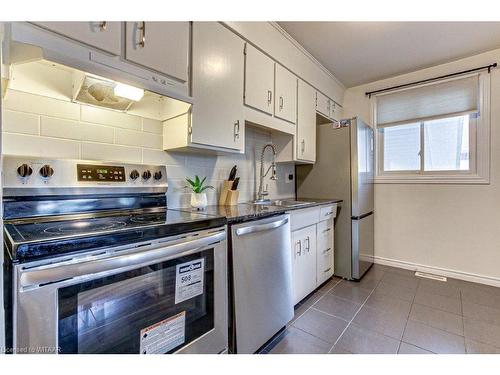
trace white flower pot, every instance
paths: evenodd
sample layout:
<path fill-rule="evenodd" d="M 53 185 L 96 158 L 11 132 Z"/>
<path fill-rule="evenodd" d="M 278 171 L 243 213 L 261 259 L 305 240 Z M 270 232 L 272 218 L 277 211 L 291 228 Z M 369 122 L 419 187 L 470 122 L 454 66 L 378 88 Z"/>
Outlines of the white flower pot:
<path fill-rule="evenodd" d="M 199 209 L 204 208 L 208 205 L 208 202 L 206 193 L 191 193 L 191 199 L 190 201 L 191 207 Z"/>

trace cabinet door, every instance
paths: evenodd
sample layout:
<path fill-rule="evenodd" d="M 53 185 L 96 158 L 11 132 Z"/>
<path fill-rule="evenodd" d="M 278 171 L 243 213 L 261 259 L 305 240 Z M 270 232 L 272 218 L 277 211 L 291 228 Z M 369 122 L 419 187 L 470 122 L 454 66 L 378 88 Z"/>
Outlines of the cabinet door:
<path fill-rule="evenodd" d="M 274 68 L 275 64 L 273 60 L 252 46 L 247 43 L 245 47 L 245 80 L 244 103 L 249 106 L 269 114 L 273 115 L 274 85 Z"/>
<path fill-rule="evenodd" d="M 330 116 L 330 99 L 326 96 L 319 92 L 317 92 L 316 95 L 316 111 L 323 115 L 324 116 L 329 118 Z"/>
<path fill-rule="evenodd" d="M 95 21 L 97 22 L 37 22 L 36 24 L 47 29 L 75 40 L 100 49 L 113 54 L 118 55 L 121 53 L 121 22 Z"/>
<path fill-rule="evenodd" d="M 189 22 L 126 22 L 126 45 L 125 58 L 128 60 L 176 79 L 182 82 L 188 82 L 189 51 L 190 27 Z"/>
<path fill-rule="evenodd" d="M 196 143 L 219 147 L 242 150 L 244 149 L 244 122 L 242 97 L 243 91 L 244 57 L 243 53 L 244 43 L 239 37 L 217 22 L 194 22 L 193 27 L 193 64 L 192 85 L 193 95 L 192 118 L 192 132 L 191 141 Z"/>
<path fill-rule="evenodd" d="M 276 63 L 275 82 L 275 106 L 274 115 L 277 117 L 295 124 L 297 120 L 297 77 L 295 76 L 289 71 L 280 65 Z"/>
<path fill-rule="evenodd" d="M 333 265 L 334 255 L 333 257 L 334 249 L 334 242 L 333 219 L 329 219 L 318 223 L 317 228 L 317 287 L 333 275 L 334 270 Z"/>
<path fill-rule="evenodd" d="M 341 107 L 334 102 L 335 101 L 330 100 L 330 116 L 329 116 L 332 120 L 339 121 L 341 117 Z"/>
<path fill-rule="evenodd" d="M 298 115 L 297 120 L 296 151 L 297 159 L 301 160 L 314 162 L 316 155 L 316 117 L 315 100 L 316 92 L 313 88 L 303 81 L 298 81 Z"/>
<path fill-rule="evenodd" d="M 292 268 L 294 304 L 299 302 L 316 288 L 316 225 L 313 225 L 294 232 L 292 232 Z"/>

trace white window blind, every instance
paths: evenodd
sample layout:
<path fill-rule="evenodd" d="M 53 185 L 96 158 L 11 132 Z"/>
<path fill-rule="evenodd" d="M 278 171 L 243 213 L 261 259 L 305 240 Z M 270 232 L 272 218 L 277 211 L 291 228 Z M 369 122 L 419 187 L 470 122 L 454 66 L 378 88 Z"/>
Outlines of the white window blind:
<path fill-rule="evenodd" d="M 376 98 L 376 113 L 377 127 L 381 128 L 406 123 L 410 123 L 456 115 L 479 112 L 479 75 L 468 76 L 468 77 L 455 79 L 439 83 L 430 84 L 387 94 L 378 95 Z"/>

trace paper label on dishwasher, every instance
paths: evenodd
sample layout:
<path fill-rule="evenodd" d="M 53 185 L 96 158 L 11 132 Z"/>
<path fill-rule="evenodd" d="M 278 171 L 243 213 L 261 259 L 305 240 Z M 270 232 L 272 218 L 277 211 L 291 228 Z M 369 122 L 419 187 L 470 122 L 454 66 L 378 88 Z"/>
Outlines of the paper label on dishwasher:
<path fill-rule="evenodd" d="M 203 294 L 204 284 L 204 258 L 176 265 L 175 301 L 175 304 L 185 301 L 199 295 Z"/>
<path fill-rule="evenodd" d="M 140 353 L 145 354 L 164 354 L 185 342 L 185 311 L 182 312 L 145 328 L 140 331 Z"/>

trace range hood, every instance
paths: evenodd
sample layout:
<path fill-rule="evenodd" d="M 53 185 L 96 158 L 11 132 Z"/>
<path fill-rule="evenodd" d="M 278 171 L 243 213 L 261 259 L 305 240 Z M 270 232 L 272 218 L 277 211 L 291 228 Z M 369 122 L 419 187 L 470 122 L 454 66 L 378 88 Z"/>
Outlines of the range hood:
<path fill-rule="evenodd" d="M 11 89 L 47 97 L 110 109 L 162 121 L 187 113 L 191 107 L 191 98 L 187 96 L 187 89 L 181 86 L 170 85 L 166 86 L 156 84 L 159 80 L 151 73 L 121 60 L 116 56 L 111 56 L 71 42 L 28 24 L 12 22 L 7 31 L 3 46 L 3 62 L 9 69 L 3 80 L 4 94 L 7 98 Z"/>

